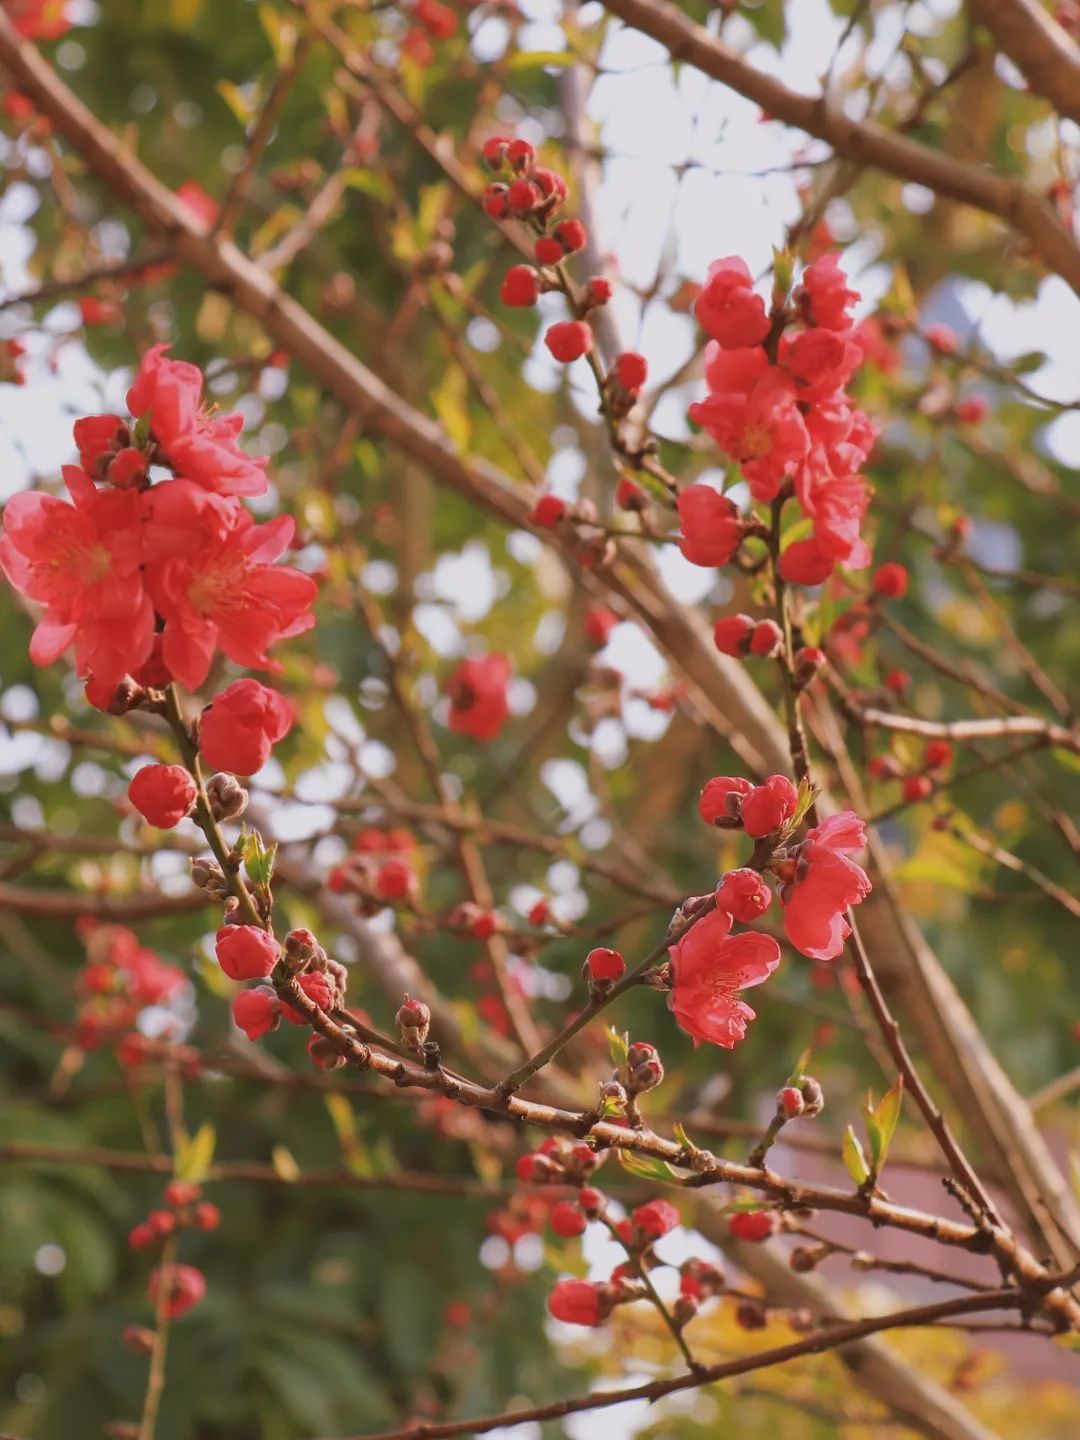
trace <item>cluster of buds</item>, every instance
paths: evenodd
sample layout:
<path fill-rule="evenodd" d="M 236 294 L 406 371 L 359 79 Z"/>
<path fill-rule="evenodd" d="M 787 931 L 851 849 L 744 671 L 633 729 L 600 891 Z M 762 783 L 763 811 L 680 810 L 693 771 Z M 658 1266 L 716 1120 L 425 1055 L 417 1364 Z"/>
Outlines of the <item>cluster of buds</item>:
<path fill-rule="evenodd" d="M 664 1068 L 658 1051 L 655 1046 L 647 1042 L 637 1041 L 628 1046 L 625 1083 L 627 1090 L 632 1097 L 658 1087 L 664 1080 Z"/>
<path fill-rule="evenodd" d="M 583 1141 L 570 1141 L 548 1136 L 536 1150 L 520 1156 L 516 1163 L 517 1180 L 525 1184 L 549 1184 L 582 1186 L 603 1162 L 605 1156 Z"/>
<path fill-rule="evenodd" d="M 145 1220 L 134 1226 L 128 1236 L 129 1246 L 138 1251 L 161 1245 L 164 1241 L 185 1228 L 212 1230 L 219 1226 L 222 1214 L 216 1205 L 202 1200 L 202 1191 L 198 1184 L 183 1180 L 172 1180 L 165 1186 L 163 1196 L 166 1208 L 158 1208 L 151 1211 Z"/>
<path fill-rule="evenodd" d="M 414 905 L 418 897 L 420 886 L 411 858 L 416 849 L 416 840 L 410 831 L 403 829 L 384 831 L 366 827 L 354 837 L 352 854 L 328 876 L 328 888 L 335 893 L 356 895 L 360 912 L 370 916 L 389 904 Z"/>
<path fill-rule="evenodd" d="M 503 177 L 488 184 L 483 195 L 484 208 L 495 220 L 513 219 L 525 224 L 535 233 L 534 254 L 537 265 L 516 264 L 507 271 L 500 292 L 503 303 L 513 307 L 530 307 L 547 291 L 560 290 L 571 300 L 575 318 L 549 326 L 543 340 L 554 360 L 569 365 L 593 349 L 593 333 L 586 318 L 591 311 L 607 303 L 613 294 L 611 281 L 605 276 L 592 277 L 576 292 L 560 267 L 569 256 L 583 250 L 589 241 L 585 225 L 577 218 L 556 219 L 557 213 L 568 197 L 567 181 L 557 172 L 537 165 L 534 148 L 526 140 L 495 137 L 486 142 L 482 150 L 487 165 Z M 629 352 L 619 356 L 604 383 L 605 398 L 616 414 L 626 414 L 631 409 L 647 376 L 644 358 Z"/>
<path fill-rule="evenodd" d="M 699 813 L 706 822 L 720 829 L 742 829 L 752 838 L 759 839 L 782 832 L 794 818 L 799 808 L 799 792 L 790 779 L 782 775 L 773 775 L 757 786 L 742 777 L 714 777 L 707 782 L 699 797 Z"/>
<path fill-rule="evenodd" d="M 776 1102 L 776 1116 L 785 1122 L 797 1118 L 813 1118 L 820 1114 L 824 1107 L 824 1094 L 820 1083 L 812 1076 L 800 1076 L 794 1083 L 783 1086 L 777 1093 Z"/>
<path fill-rule="evenodd" d="M 692 1256 L 679 1266 L 679 1293 L 673 1308 L 673 1317 L 680 1328 L 686 1325 L 698 1312 L 703 1301 L 723 1293 L 726 1286 L 726 1277 L 718 1265 Z"/>
<path fill-rule="evenodd" d="M 77 1042 L 86 1051 L 113 1044 L 122 1063 L 138 1063 L 139 1042 L 146 1041 L 135 1028 L 141 1011 L 150 1006 L 165 1007 L 186 985 L 184 972 L 142 945 L 135 933 L 126 927 L 101 924 L 90 918 L 78 922 L 77 930 L 86 947 L 87 960 L 78 978 Z"/>
<path fill-rule="evenodd" d="M 281 948 L 271 933 L 253 926 L 234 925 L 219 930 L 216 940 L 217 959 L 225 971 L 233 980 L 267 980 L 279 965 L 286 976 L 293 979 L 306 998 L 326 1014 L 334 1014 L 343 1002 L 347 985 L 347 970 L 341 963 L 330 958 L 310 930 L 299 928 L 289 932 Z M 254 1041 L 277 1029 L 282 1019 L 294 1025 L 307 1025 L 309 1020 L 306 1014 L 281 1000 L 275 989 L 269 984 L 260 984 L 236 994 L 232 1004 L 233 1020 L 249 1039 Z"/>
<path fill-rule="evenodd" d="M 953 748 L 947 740 L 938 739 L 927 742 L 919 768 L 915 770 L 908 769 L 892 754 L 874 757 L 869 763 L 868 772 L 872 778 L 882 781 L 901 780 L 903 800 L 910 804 L 920 803 L 932 795 L 936 779 L 951 765 L 953 758 Z"/>
<path fill-rule="evenodd" d="M 438 0 L 416 0 L 411 9 L 412 22 L 401 42 L 402 52 L 421 68 L 427 68 L 435 59 L 435 50 L 432 41 L 444 41 L 450 39 L 457 30 L 458 16 L 452 8 Z"/>
<path fill-rule="evenodd" d="M 114 415 L 99 415 L 79 419 L 74 425 L 74 436 L 83 469 L 99 482 L 111 484 L 119 489 L 144 488 L 153 452 L 148 432 L 134 438 L 130 428 L 121 417 Z"/>
<path fill-rule="evenodd" d="M 783 643 L 783 634 L 778 624 L 772 619 L 755 620 L 744 614 L 740 613 L 733 616 L 722 617 L 715 622 L 713 633 L 714 642 L 720 653 L 742 660 L 751 656 L 762 658 L 774 658 L 780 653 Z"/>

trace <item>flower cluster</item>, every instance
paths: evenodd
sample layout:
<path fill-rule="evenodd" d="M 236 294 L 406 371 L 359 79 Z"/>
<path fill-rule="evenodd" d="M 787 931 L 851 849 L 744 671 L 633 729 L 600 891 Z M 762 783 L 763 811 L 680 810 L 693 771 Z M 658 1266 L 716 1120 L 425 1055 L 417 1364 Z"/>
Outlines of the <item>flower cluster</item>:
<path fill-rule="evenodd" d="M 202 404 L 203 375 L 194 365 L 168 359 L 160 344 L 147 351 L 127 399 L 135 424 L 115 415 L 92 416 L 75 424 L 81 466 L 64 466 L 63 477 L 73 504 L 33 490 L 15 495 L 5 506 L 0 565 L 15 589 L 44 608 L 31 643 L 31 659 L 45 666 L 73 645 L 77 672 L 92 681 L 91 700 L 106 709 L 122 685 L 161 685 L 174 679 L 192 691 L 203 684 L 217 650 L 242 666 L 280 669 L 267 653 L 273 643 L 311 628 L 315 582 L 297 569 L 273 564 L 293 542 L 294 524 L 285 516 L 258 525 L 238 498 L 262 495 L 268 487 L 264 460 L 250 457 L 236 444 L 242 425 L 241 415 L 216 416 Z M 174 477 L 151 484 L 150 467 L 167 467 Z"/>
<path fill-rule="evenodd" d="M 140 1014 L 149 1007 L 166 1007 L 188 984 L 183 972 L 141 944 L 136 934 L 126 927 L 101 923 L 89 918 L 76 924 L 88 956 L 76 982 L 78 1001 L 76 1040 L 83 1050 L 95 1050 L 107 1045 L 115 1046 L 120 1061 L 141 1059 L 141 1037 L 136 1029 Z"/>
<path fill-rule="evenodd" d="M 215 938 L 215 954 L 222 971 L 234 982 L 254 981 L 265 982 L 273 976 L 292 977 L 305 998 L 326 1014 L 337 1012 L 344 1002 L 348 976 L 344 965 L 329 957 L 310 930 L 299 928 L 289 932 L 282 947 L 271 932 L 254 925 L 236 924 L 221 927 Z M 293 1025 L 309 1025 L 308 1015 L 283 1001 L 271 984 L 262 983 L 238 993 L 232 1001 L 232 1019 L 252 1042 L 277 1029 L 282 1019 Z M 323 1037 L 314 1034 L 308 1044 L 309 1053 L 318 1065 L 332 1059 Z"/>
<path fill-rule="evenodd" d="M 5 0 L 4 8 L 19 35 L 27 39 L 51 41 L 62 37 L 71 28 L 71 21 L 67 14 L 67 0 Z"/>
<path fill-rule="evenodd" d="M 838 253 L 827 254 L 806 268 L 798 289 L 769 313 L 744 261 L 734 256 L 713 263 L 696 304 L 696 318 L 712 339 L 706 351 L 707 398 L 690 406 L 690 415 L 740 467 L 755 502 L 769 503 L 792 491 L 812 527 L 810 535 L 790 541 L 780 556 L 780 572 L 790 583 L 822 584 L 839 564 L 855 570 L 867 566 L 871 555 L 859 532 L 869 499 L 867 483 L 859 472 L 872 447 L 876 430 L 864 412 L 852 403 L 845 388 L 864 358 L 849 313 L 859 295 L 848 288 Z M 745 530 L 737 508 L 701 483 L 687 489 L 679 499 L 683 553 L 696 564 L 722 564 L 731 558 Z"/>

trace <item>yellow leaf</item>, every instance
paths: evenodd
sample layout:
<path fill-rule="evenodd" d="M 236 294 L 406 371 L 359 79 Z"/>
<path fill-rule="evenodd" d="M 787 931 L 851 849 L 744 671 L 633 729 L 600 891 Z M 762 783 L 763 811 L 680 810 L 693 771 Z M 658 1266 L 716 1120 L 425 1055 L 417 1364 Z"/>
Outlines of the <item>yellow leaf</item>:
<path fill-rule="evenodd" d="M 174 1157 L 174 1171 L 177 1178 L 199 1183 L 204 1179 L 211 1165 L 216 1144 L 216 1131 L 212 1122 L 207 1121 L 202 1124 L 192 1137 L 181 1132 Z"/>
<path fill-rule="evenodd" d="M 290 1183 L 296 1183 L 301 1177 L 301 1171 L 290 1150 L 282 1144 L 274 1145 L 272 1153 L 272 1165 L 275 1172 L 281 1180 Z"/>

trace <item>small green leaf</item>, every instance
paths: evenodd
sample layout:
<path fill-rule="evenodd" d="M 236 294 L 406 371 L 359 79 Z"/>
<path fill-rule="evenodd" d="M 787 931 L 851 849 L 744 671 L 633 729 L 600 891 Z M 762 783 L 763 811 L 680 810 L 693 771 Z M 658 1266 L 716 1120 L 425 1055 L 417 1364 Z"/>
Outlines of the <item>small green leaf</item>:
<path fill-rule="evenodd" d="M 845 1167 L 849 1175 L 858 1186 L 864 1185 L 870 1178 L 871 1173 L 861 1144 L 850 1124 L 846 1129 L 843 1141 L 842 1154 Z"/>
<path fill-rule="evenodd" d="M 679 1144 L 688 1150 L 694 1150 L 698 1148 L 690 1138 L 681 1122 L 675 1122 L 672 1127 L 674 1137 Z"/>
<path fill-rule="evenodd" d="M 630 1173 L 640 1178 L 652 1180 L 669 1181 L 675 1178 L 674 1172 L 665 1161 L 618 1148 L 617 1153 L 620 1164 Z"/>
<path fill-rule="evenodd" d="M 216 1144 L 216 1131 L 212 1122 L 206 1120 L 192 1137 L 183 1132 L 179 1135 L 174 1157 L 174 1171 L 176 1178 L 199 1183 L 205 1178 L 212 1162 Z"/>
<path fill-rule="evenodd" d="M 242 851 L 246 870 L 253 884 L 260 886 L 268 885 L 272 877 L 277 847 L 276 843 L 268 848 L 264 844 L 260 834 L 254 830 L 245 840 Z"/>
<path fill-rule="evenodd" d="M 890 1145 L 897 1126 L 901 1111 L 903 1095 L 903 1077 L 899 1075 L 894 1085 L 888 1090 L 874 1109 L 868 1120 L 868 1133 L 872 1123 L 874 1133 L 871 1133 L 872 1156 L 875 1176 L 879 1174 L 885 1163 Z M 874 1132 L 879 1137 L 875 1148 Z"/>
<path fill-rule="evenodd" d="M 216 89 L 236 119 L 246 128 L 250 123 L 254 114 L 254 106 L 252 101 L 242 88 L 230 81 L 224 80 L 217 82 Z"/>
<path fill-rule="evenodd" d="M 507 64 L 507 70 L 519 72 L 549 67 L 569 67 L 575 63 L 576 58 L 572 51 L 519 51 L 511 56 Z"/>
<path fill-rule="evenodd" d="M 812 1051 L 808 1046 L 801 1054 L 794 1067 L 788 1076 L 786 1082 L 786 1086 L 795 1086 L 804 1078 L 812 1057 Z"/>
<path fill-rule="evenodd" d="M 628 1062 L 629 1039 L 626 1033 L 621 1034 L 609 1026 L 607 1030 L 609 1052 L 613 1064 L 619 1069 L 625 1068 Z"/>

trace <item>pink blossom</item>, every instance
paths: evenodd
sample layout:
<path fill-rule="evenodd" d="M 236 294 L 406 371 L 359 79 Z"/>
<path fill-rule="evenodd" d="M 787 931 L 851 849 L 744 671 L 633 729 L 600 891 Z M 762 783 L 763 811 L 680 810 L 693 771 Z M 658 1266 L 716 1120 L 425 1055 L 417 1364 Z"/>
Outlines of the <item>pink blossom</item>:
<path fill-rule="evenodd" d="M 696 1046 L 704 1040 L 729 1049 L 745 1036 L 747 1024 L 755 1018 L 755 1011 L 737 996 L 739 991 L 763 983 L 780 963 L 780 947 L 773 938 L 750 930 L 731 937 L 732 916 L 717 908 L 693 924 L 669 950 L 673 986 L 667 1002 L 681 1028 L 693 1038 Z"/>
<path fill-rule="evenodd" d="M 799 846 L 794 883 L 780 891 L 785 930 L 792 944 L 803 954 L 813 959 L 828 960 L 840 955 L 850 931 L 845 911 L 863 900 L 872 888 L 866 872 L 850 857 L 850 853 L 864 850 L 866 843 L 865 824 L 851 812 L 847 811 L 829 817 L 811 830 Z"/>

